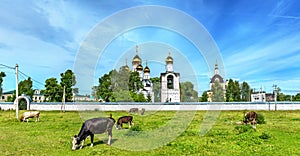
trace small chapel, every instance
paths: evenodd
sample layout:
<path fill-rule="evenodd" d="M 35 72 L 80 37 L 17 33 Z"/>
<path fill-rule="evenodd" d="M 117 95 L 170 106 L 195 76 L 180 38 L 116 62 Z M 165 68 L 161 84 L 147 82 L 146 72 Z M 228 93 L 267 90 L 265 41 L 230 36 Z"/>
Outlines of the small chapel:
<path fill-rule="evenodd" d="M 173 59 L 171 56 L 170 50 L 165 61 L 166 65 L 165 64 L 166 72 L 160 74 L 161 88 L 161 102 L 180 102 L 180 73 L 178 73 L 174 72 L 173 67 Z"/>

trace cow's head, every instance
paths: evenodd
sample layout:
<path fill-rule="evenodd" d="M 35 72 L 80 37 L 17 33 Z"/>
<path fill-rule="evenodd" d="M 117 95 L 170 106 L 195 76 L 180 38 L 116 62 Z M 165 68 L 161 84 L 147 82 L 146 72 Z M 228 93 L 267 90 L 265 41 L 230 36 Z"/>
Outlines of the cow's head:
<path fill-rule="evenodd" d="M 78 146 L 80 142 L 79 141 L 79 137 L 76 136 L 78 135 L 74 135 L 72 142 L 72 150 L 76 150 L 76 149 Z"/>

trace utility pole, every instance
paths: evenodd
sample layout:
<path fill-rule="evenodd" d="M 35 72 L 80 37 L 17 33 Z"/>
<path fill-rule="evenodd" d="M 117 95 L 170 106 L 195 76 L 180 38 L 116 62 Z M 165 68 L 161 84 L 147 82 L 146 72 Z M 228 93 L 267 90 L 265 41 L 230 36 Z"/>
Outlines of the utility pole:
<path fill-rule="evenodd" d="M 16 103 L 15 102 L 16 109 L 16 118 L 18 121 L 18 113 L 19 109 L 18 96 L 18 65 L 17 63 L 15 68 L 16 72 L 16 101 L 15 99 Z"/>
<path fill-rule="evenodd" d="M 61 112 L 65 112 L 65 87 L 64 85 L 63 92 L 63 96 L 62 101 Z"/>
<path fill-rule="evenodd" d="M 273 85 L 274 90 L 274 94 L 275 108 L 275 112 L 277 109 L 277 88 L 278 90 L 277 85 Z"/>

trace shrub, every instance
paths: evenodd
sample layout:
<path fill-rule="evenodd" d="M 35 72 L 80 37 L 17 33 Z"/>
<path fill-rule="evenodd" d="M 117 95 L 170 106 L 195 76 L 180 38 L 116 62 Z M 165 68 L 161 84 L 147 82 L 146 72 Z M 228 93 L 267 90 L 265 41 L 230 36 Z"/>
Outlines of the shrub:
<path fill-rule="evenodd" d="M 264 121 L 264 116 L 262 114 L 258 114 L 257 124 L 266 124 L 265 119 Z"/>
<path fill-rule="evenodd" d="M 142 131 L 142 128 L 138 125 L 134 126 L 133 125 L 130 129 L 130 130 L 135 131 Z"/>
<path fill-rule="evenodd" d="M 272 138 L 271 137 L 271 135 L 267 133 L 263 132 L 259 137 L 259 138 L 267 140 L 266 139 Z"/>
<path fill-rule="evenodd" d="M 239 126 L 235 126 L 235 129 L 238 133 L 239 134 L 247 132 L 251 132 L 254 131 L 253 127 L 250 125 L 237 125 Z"/>
<path fill-rule="evenodd" d="M 130 131 L 129 131 L 124 135 L 129 136 L 133 136 L 138 135 L 142 133 L 142 128 L 140 126 L 136 125 L 134 127 L 133 125 L 130 129 Z"/>

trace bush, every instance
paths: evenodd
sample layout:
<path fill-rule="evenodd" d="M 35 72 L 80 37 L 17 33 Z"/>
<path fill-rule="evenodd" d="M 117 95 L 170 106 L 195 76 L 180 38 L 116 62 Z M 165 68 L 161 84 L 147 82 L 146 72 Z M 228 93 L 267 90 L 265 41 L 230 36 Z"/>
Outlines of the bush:
<path fill-rule="evenodd" d="M 267 140 L 266 139 L 272 138 L 271 137 L 271 135 L 267 133 L 263 132 L 259 137 L 259 138 Z"/>
<path fill-rule="evenodd" d="M 238 133 L 239 134 L 247 132 L 251 132 L 254 131 L 253 127 L 250 125 L 239 125 L 235 127 L 235 129 Z"/>
<path fill-rule="evenodd" d="M 142 133 L 142 128 L 140 126 L 136 125 L 134 127 L 133 125 L 130 129 L 130 131 L 129 131 L 124 135 L 129 136 L 134 136 L 138 135 Z"/>
<path fill-rule="evenodd" d="M 258 114 L 257 124 L 266 124 L 265 119 L 264 121 L 264 116 L 262 114 Z"/>
<path fill-rule="evenodd" d="M 134 126 L 133 125 L 130 129 L 130 130 L 135 131 L 142 131 L 142 128 L 138 125 Z"/>

